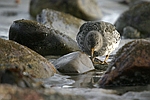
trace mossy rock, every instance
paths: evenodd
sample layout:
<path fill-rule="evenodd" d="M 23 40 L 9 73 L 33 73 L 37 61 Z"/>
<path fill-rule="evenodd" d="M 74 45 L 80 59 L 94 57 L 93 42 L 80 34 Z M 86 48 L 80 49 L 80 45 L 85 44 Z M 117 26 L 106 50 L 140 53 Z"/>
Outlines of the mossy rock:
<path fill-rule="evenodd" d="M 0 78 L 1 76 L 0 82 L 3 83 L 17 84 L 17 85 L 25 83 L 27 86 L 27 83 L 31 85 L 30 81 L 33 81 L 29 78 L 43 79 L 48 78 L 54 75 L 55 72 L 56 74 L 56 70 L 54 66 L 48 61 L 43 57 L 37 53 L 28 48 L 17 43 L 13 41 L 8 40 L 0 39 Z"/>
<path fill-rule="evenodd" d="M 30 48 L 40 54 L 44 56 L 51 55 L 63 55 L 74 51 L 79 50 L 76 42 L 68 36 L 56 30 L 45 27 L 44 25 L 39 23 L 35 21 L 27 20 L 16 20 L 18 21 L 14 21 L 14 22 L 11 26 L 9 32 L 9 39 L 17 42 Z"/>

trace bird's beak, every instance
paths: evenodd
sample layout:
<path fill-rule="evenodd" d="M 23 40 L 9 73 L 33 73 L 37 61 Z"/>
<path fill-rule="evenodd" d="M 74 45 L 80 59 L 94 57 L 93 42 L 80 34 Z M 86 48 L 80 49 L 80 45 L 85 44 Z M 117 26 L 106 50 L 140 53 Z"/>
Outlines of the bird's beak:
<path fill-rule="evenodd" d="M 94 59 L 94 48 L 92 48 L 91 51 L 91 58 L 93 62 Z"/>

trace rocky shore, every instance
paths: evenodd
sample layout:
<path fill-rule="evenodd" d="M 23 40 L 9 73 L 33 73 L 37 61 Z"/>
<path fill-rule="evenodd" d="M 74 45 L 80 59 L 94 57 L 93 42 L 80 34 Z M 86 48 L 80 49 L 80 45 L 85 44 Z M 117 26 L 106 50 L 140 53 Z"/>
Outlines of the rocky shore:
<path fill-rule="evenodd" d="M 76 41 L 76 36 L 82 24 L 88 21 L 99 21 L 103 19 L 103 16 L 107 15 L 104 10 L 100 8 L 99 2 L 95 0 L 92 1 L 88 0 L 78 0 L 70 1 L 62 0 L 58 1 L 50 0 L 31 0 L 29 6 L 30 15 L 37 19 L 36 20 L 19 18 L 12 21 L 12 23 L 9 27 L 8 40 L 2 37 L 0 39 L 0 99 L 16 100 L 20 99 L 25 100 L 48 100 L 97 100 L 131 100 L 135 99 L 142 100 L 149 100 L 150 90 L 149 86 L 150 82 L 149 74 L 150 68 L 150 50 L 149 20 L 149 10 L 150 1 L 137 1 L 116 0 L 112 2 L 115 4 L 125 6 L 129 8 L 120 15 L 114 24 L 122 36 L 122 40 L 121 42 L 132 38 L 132 41 L 120 45 L 118 51 L 110 55 L 109 64 L 93 64 L 89 56 L 80 50 Z M 65 85 L 66 78 L 68 83 L 72 85 Z M 58 81 L 61 85 L 57 85 Z"/>

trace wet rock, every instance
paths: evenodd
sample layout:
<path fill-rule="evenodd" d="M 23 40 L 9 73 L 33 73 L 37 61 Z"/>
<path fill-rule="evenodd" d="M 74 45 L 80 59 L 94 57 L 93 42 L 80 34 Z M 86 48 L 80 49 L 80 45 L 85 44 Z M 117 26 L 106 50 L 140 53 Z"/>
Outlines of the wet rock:
<path fill-rule="evenodd" d="M 95 63 L 94 65 L 95 69 L 99 70 L 104 71 L 108 68 L 108 64 L 103 64 Z"/>
<path fill-rule="evenodd" d="M 126 4 L 127 4 L 131 7 L 141 3 L 147 2 L 148 1 L 149 3 L 150 0 L 122 0 L 121 3 Z"/>
<path fill-rule="evenodd" d="M 34 99 L 38 100 L 43 99 L 41 95 L 39 94 L 41 93 L 37 93 L 35 90 L 27 89 L 23 88 L 25 89 L 23 89 L 16 86 L 8 85 L 4 84 L 6 85 L 2 84 L 4 85 L 1 84 L 0 86 L 0 90 L 1 100 L 29 100 Z"/>
<path fill-rule="evenodd" d="M 42 10 L 43 9 L 47 8 L 55 10 L 62 12 L 68 13 L 72 15 L 81 19 L 88 20 L 97 20 L 101 18 L 102 14 L 100 8 L 99 9 L 98 5 L 95 0 L 54 0 L 56 1 L 52 0 L 31 0 L 30 5 L 30 15 L 31 15 L 35 17 L 36 17 L 36 15 L 40 13 Z"/>
<path fill-rule="evenodd" d="M 123 33 L 123 29 L 128 26 L 130 26 L 136 29 L 141 33 L 140 36 L 140 38 L 143 38 L 150 37 L 150 33 L 149 35 L 150 30 L 149 25 L 150 27 L 150 20 L 149 22 L 150 18 L 149 16 L 150 12 L 150 2 L 142 2 L 144 3 L 140 3 L 134 6 L 130 7 L 130 9 L 124 12 L 117 20 L 115 24 L 117 30 L 121 33 Z"/>
<path fill-rule="evenodd" d="M 132 5 L 136 2 L 142 1 L 144 0 L 121 0 L 120 3 L 131 5 Z"/>
<path fill-rule="evenodd" d="M 133 28 L 133 27 L 128 26 L 124 28 L 123 31 L 123 38 L 133 39 L 137 39 L 140 38 L 140 32 L 138 32 L 138 30 Z"/>
<path fill-rule="evenodd" d="M 55 61 L 53 63 L 57 70 L 62 73 L 72 73 L 70 74 L 75 73 L 84 73 L 89 71 L 94 70 L 94 67 L 89 57 L 85 54 L 78 51 L 79 52 L 73 52 L 69 54 L 63 56 L 59 58 Z"/>
<path fill-rule="evenodd" d="M 125 86 L 130 85 L 128 86 L 141 85 L 145 85 L 150 83 L 150 63 L 150 51 L 149 53 L 150 47 L 150 41 L 148 40 L 136 40 L 131 42 L 130 42 L 125 45 L 120 49 L 119 50 L 112 61 L 108 69 L 107 70 L 106 74 L 99 80 L 98 84 L 100 87 L 115 86 Z M 111 70 L 110 69 L 111 67 L 115 67 L 115 69 Z"/>
<path fill-rule="evenodd" d="M 92 88 L 94 89 L 86 88 L 51 88 L 43 90 L 40 90 L 20 88 L 15 86 L 8 85 L 4 84 L 6 85 L 0 85 L 0 92 L 1 100 L 149 100 L 150 95 L 150 91 L 136 92 L 128 92 L 122 95 L 118 95 L 114 94 L 116 92 L 112 90 L 111 90 Z"/>
<path fill-rule="evenodd" d="M 79 27 L 84 23 L 84 21 L 75 17 L 71 16 L 71 15 L 60 12 L 53 10 L 47 9 L 43 9 L 41 13 L 37 16 L 37 21 L 43 24 L 47 27 L 53 29 L 58 30 L 58 31 L 67 35 L 73 39 L 75 40 L 75 38 L 78 32 Z"/>
<path fill-rule="evenodd" d="M 55 67 L 43 57 L 30 49 L 19 44 L 15 42 L 8 40 L 0 39 L 0 78 L 0 83 L 5 83 L 21 85 L 23 87 L 29 86 L 30 88 L 31 83 L 29 82 L 33 80 L 29 79 L 30 78 L 34 78 L 41 79 L 47 78 L 53 76 L 56 71 Z M 29 78 L 27 78 L 28 76 Z"/>
<path fill-rule="evenodd" d="M 38 86 L 38 82 L 35 81 L 33 77 L 27 74 L 22 70 L 18 68 L 13 68 L 13 67 L 11 68 L 5 68 L 4 71 L 1 67 L 0 71 L 0 75 L 1 79 L 0 78 L 0 83 L 3 84 L 7 83 L 8 84 L 17 85 L 17 86 L 25 88 L 25 87 L 32 88 L 34 87 L 35 88 L 43 87 L 42 81 L 41 83 L 40 81 Z"/>
<path fill-rule="evenodd" d="M 119 0 L 120 3 L 124 4 L 128 4 L 132 1 L 134 0 L 120 0 L 122 1 Z"/>
<path fill-rule="evenodd" d="M 85 97 L 77 95 L 67 94 L 62 94 L 57 92 L 53 89 L 48 89 L 47 91 L 45 90 L 46 91 L 42 90 L 37 90 L 39 91 L 32 89 L 25 89 L 25 88 L 23 89 L 15 86 L 7 85 L 0 85 L 0 92 L 1 100 L 85 100 Z"/>
<path fill-rule="evenodd" d="M 125 99 L 128 100 L 130 99 L 135 100 L 137 99 L 138 100 L 148 100 L 150 97 L 150 91 L 144 91 L 142 92 L 128 92 L 121 96 Z"/>
<path fill-rule="evenodd" d="M 41 24 L 36 22 L 37 21 L 25 20 L 16 20 L 18 21 L 14 21 L 14 22 L 11 26 L 9 32 L 9 39 L 17 42 L 30 48 L 40 54 L 44 56 L 49 55 L 62 55 L 78 50 L 78 47 L 76 42 L 72 39 L 64 34 L 59 32 L 59 31 L 52 29 L 50 29 Z"/>

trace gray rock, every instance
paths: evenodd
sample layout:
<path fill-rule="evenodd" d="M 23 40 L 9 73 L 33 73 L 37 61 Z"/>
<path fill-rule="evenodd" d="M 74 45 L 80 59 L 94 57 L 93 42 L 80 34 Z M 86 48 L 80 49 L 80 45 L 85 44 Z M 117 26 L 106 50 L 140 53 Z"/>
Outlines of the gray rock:
<path fill-rule="evenodd" d="M 20 85 L 23 87 L 26 85 L 30 87 L 31 84 L 29 81 L 33 81 L 30 78 L 38 78 L 36 79 L 47 78 L 53 76 L 56 71 L 55 67 L 43 57 L 30 49 L 17 43 L 13 41 L 0 39 L 0 78 L 1 76 L 0 82 L 3 83 L 15 84 Z M 24 84 L 24 85 L 21 84 L 25 83 Z M 26 77 L 31 77 L 29 78 Z M 29 83 L 30 85 L 28 85 Z"/>
<path fill-rule="evenodd" d="M 89 56 L 85 54 L 78 51 L 79 52 L 73 52 L 63 56 L 59 58 L 55 61 L 53 63 L 57 70 L 62 73 L 71 73 L 69 74 L 74 73 L 84 73 L 89 71 L 94 70 L 94 67 L 89 57 L 87 57 Z"/>
<path fill-rule="evenodd" d="M 137 32 L 139 31 L 135 29 L 132 27 L 128 26 L 124 28 L 123 31 L 123 36 L 122 34 L 123 38 L 136 39 L 140 38 L 140 32 Z"/>
<path fill-rule="evenodd" d="M 98 5 L 95 0 L 31 0 L 30 5 L 30 15 L 34 16 L 34 17 L 42 11 L 42 9 L 49 8 L 49 9 L 53 9 L 58 11 L 67 13 L 72 15 L 81 19 L 88 20 L 97 20 L 101 18 L 102 14 L 100 8 L 99 9 Z"/>
<path fill-rule="evenodd" d="M 79 30 L 79 28 L 85 21 L 82 20 L 72 16 L 70 14 L 66 14 L 62 12 L 60 12 L 53 10 L 47 9 L 43 9 L 41 13 L 37 16 L 37 21 L 43 24 L 47 27 L 53 29 L 58 30 L 58 31 L 67 35 L 73 39 L 75 40 L 75 38 Z"/>
<path fill-rule="evenodd" d="M 124 97 L 122 98 L 129 100 L 127 99 L 137 100 L 135 99 L 140 100 L 149 100 L 150 96 L 150 91 L 144 91 L 142 92 L 128 92 L 121 96 Z"/>
<path fill-rule="evenodd" d="M 16 20 L 11 26 L 9 32 L 9 39 L 17 42 L 30 48 L 35 51 L 44 56 L 49 55 L 63 55 L 74 51 L 79 50 L 79 49 L 76 42 L 68 36 L 56 30 L 45 27 L 44 25 L 39 23 L 35 21 L 27 20 Z"/>
<path fill-rule="evenodd" d="M 150 16 L 149 18 L 150 10 L 150 2 L 142 2 L 144 3 L 140 3 L 134 6 L 130 7 L 130 9 L 126 11 L 122 14 L 120 16 L 117 20 L 115 24 L 117 30 L 121 33 L 123 33 L 123 29 L 128 26 L 130 26 L 136 29 L 141 33 L 140 36 L 140 38 L 143 38 L 150 37 L 150 33 L 149 35 L 150 30 L 149 25 L 150 27 Z"/>

